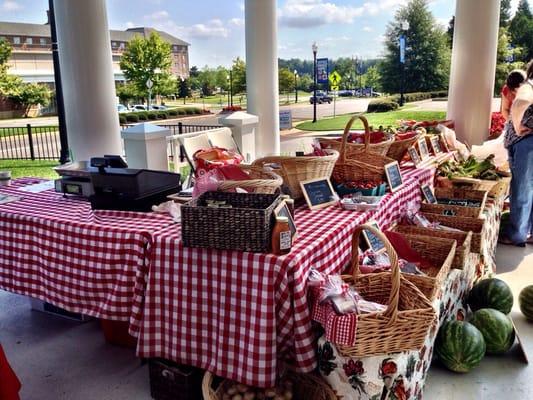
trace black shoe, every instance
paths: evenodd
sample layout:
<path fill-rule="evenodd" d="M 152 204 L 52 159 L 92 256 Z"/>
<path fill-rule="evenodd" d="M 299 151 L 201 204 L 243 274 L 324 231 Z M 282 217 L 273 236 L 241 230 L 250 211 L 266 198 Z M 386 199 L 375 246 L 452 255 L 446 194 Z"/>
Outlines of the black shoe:
<path fill-rule="evenodd" d="M 505 236 L 501 236 L 498 240 L 498 243 L 506 245 L 511 245 L 519 247 L 523 247 L 522 248 L 526 246 L 526 243 L 515 243 L 509 238 Z"/>

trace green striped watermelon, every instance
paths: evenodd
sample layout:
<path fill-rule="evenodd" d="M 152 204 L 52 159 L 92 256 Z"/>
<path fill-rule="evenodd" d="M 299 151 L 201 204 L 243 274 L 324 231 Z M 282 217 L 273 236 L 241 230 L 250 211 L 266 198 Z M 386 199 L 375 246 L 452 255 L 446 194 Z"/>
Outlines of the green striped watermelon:
<path fill-rule="evenodd" d="M 435 344 L 435 352 L 444 365 L 449 369 L 455 372 L 463 373 L 468 372 L 480 363 L 485 354 L 486 348 L 485 342 L 482 335 L 478 329 L 470 323 L 462 321 L 447 321 L 440 329 Z"/>
<path fill-rule="evenodd" d="M 475 285 L 470 292 L 468 299 L 468 304 L 473 311 L 474 311 L 484 308 L 490 308 L 498 310 L 506 315 L 511 311 L 513 304 L 513 295 L 511 290 L 505 282 L 499 279 L 493 278 L 482 280 Z"/>
<path fill-rule="evenodd" d="M 520 310 L 529 321 L 533 321 L 533 285 L 529 285 L 522 290 L 519 295 L 519 302 Z"/>
<path fill-rule="evenodd" d="M 508 351 L 514 343 L 515 337 L 514 328 L 510 319 L 504 314 L 497 310 L 487 308 L 478 310 L 475 312 L 469 322 L 475 326 L 482 334 L 486 344 L 486 350 L 487 354 L 502 354 Z"/>

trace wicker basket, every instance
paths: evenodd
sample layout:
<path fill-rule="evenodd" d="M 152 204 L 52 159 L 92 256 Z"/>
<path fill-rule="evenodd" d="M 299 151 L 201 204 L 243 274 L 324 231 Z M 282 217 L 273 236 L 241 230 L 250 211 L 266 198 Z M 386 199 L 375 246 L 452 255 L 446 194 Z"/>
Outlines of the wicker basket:
<path fill-rule="evenodd" d="M 474 190 L 487 191 L 489 197 L 493 197 L 498 198 L 503 196 L 504 197 L 508 195 L 511 181 L 511 177 L 503 177 L 497 181 L 489 180 L 485 180 L 463 177 L 452 177 L 451 181 L 462 186 L 466 186 Z"/>
<path fill-rule="evenodd" d="M 363 122 L 364 128 L 364 144 L 346 142 L 346 157 L 350 159 L 353 158 L 357 158 L 359 153 L 364 150 L 384 156 L 386 156 L 394 142 L 394 138 L 392 136 L 385 140 L 379 143 L 370 143 L 371 136 L 370 135 L 370 130 L 367 123 Z M 336 139 L 323 138 L 319 138 L 319 142 L 322 148 L 327 149 L 332 149 L 340 152 L 341 150 L 343 140 L 340 141 Z M 350 131 L 354 121 L 352 119 L 348 121 L 342 136 L 347 135 L 347 139 L 349 139 Z"/>
<path fill-rule="evenodd" d="M 421 227 L 417 226 L 400 224 L 394 227 L 393 231 L 409 235 L 416 235 L 431 238 L 442 238 L 456 241 L 457 245 L 454 258 L 451 267 L 457 269 L 463 269 L 471 250 L 472 232 L 459 232 L 435 229 Z"/>
<path fill-rule="evenodd" d="M 395 140 L 391 145 L 386 155 L 386 156 L 399 162 L 403 159 L 409 148 L 417 142 L 420 137 L 420 133 L 414 136 L 414 137 L 402 140 Z"/>
<path fill-rule="evenodd" d="M 183 245 L 187 247 L 198 247 L 268 253 L 271 250 L 272 214 L 280 200 L 280 196 L 276 194 L 232 193 L 219 192 L 207 192 L 181 206 L 181 225 Z M 216 208 L 207 206 L 207 200 L 226 201 L 233 208 Z"/>
<path fill-rule="evenodd" d="M 333 180 L 338 183 L 362 180 L 379 180 L 383 179 L 384 171 L 384 166 L 395 161 L 385 156 L 369 151 L 368 140 L 364 148 L 355 155 L 348 157 L 347 152 L 347 142 L 350 128 L 356 119 L 361 119 L 365 128 L 365 135 L 369 135 L 369 127 L 367 119 L 361 115 L 354 115 L 348 122 L 344 131 L 339 157 L 332 174 Z"/>
<path fill-rule="evenodd" d="M 156 400 L 197 400 L 201 398 L 201 387 L 203 371 L 197 368 L 181 365 L 165 360 L 157 358 L 151 358 L 149 361 L 149 367 L 150 387 L 151 397 Z"/>
<path fill-rule="evenodd" d="M 471 190 L 467 190 L 459 188 L 441 188 L 437 187 L 435 190 L 435 197 L 438 199 L 453 199 L 478 201 L 481 205 L 477 206 L 466 206 L 442 204 L 437 204 L 421 203 L 421 211 L 430 213 L 447 215 L 452 216 L 458 216 L 476 218 L 481 216 L 485 207 L 487 196 L 487 191 Z"/>
<path fill-rule="evenodd" d="M 287 371 L 287 375 L 293 383 L 293 400 L 339 400 L 335 393 L 327 383 L 322 378 L 312 374 L 306 374 L 291 372 Z M 214 376 L 210 372 L 206 372 L 202 382 L 202 392 L 204 400 L 222 400 L 224 392 L 228 385 L 232 385 L 235 383 L 230 380 L 223 380 L 218 384 L 214 384 Z"/>
<path fill-rule="evenodd" d="M 328 150 L 328 156 L 302 156 L 298 157 L 284 156 L 274 156 L 262 158 L 254 161 L 252 165 L 259 167 L 270 166 L 276 174 L 282 177 L 284 185 L 288 188 L 289 193 L 293 199 L 299 199 L 304 197 L 300 186 L 300 182 L 317 178 L 330 178 L 334 167 L 339 155 L 338 151 L 332 150 Z"/>
<path fill-rule="evenodd" d="M 458 229 L 464 232 L 472 231 L 471 253 L 480 253 L 483 245 L 484 229 L 485 219 L 464 217 L 455 216 L 455 217 L 429 213 L 421 213 L 431 222 L 437 222 L 444 226 Z"/>
<path fill-rule="evenodd" d="M 252 193 L 258 193 L 269 194 L 276 193 L 283 183 L 282 178 L 278 175 L 263 168 L 244 165 L 237 166 L 250 176 L 250 180 L 241 180 L 237 181 L 231 180 L 226 180 L 220 183 L 217 190 L 224 191 L 229 191 L 238 188 L 243 188 Z"/>
<path fill-rule="evenodd" d="M 432 301 L 439 295 L 443 282 L 447 277 L 453 261 L 457 244 L 455 240 L 442 238 L 403 234 L 403 236 L 412 248 L 432 265 L 423 271 L 426 275 L 403 274 L 411 283 L 415 284 L 428 299 Z"/>
<path fill-rule="evenodd" d="M 357 321 L 356 342 L 354 346 L 337 346 L 340 353 L 344 356 L 356 358 L 402 352 L 421 348 L 424 344 L 427 333 L 430 327 L 436 323 L 436 314 L 430 302 L 415 285 L 410 282 L 400 273 L 397 255 L 390 243 L 384 235 L 374 227 L 362 224 L 355 229 L 352 240 L 352 275 L 343 276 L 343 280 L 352 286 L 367 300 L 387 305 L 387 309 L 383 312 L 378 312 L 359 315 Z M 368 230 L 383 241 L 391 261 L 391 272 L 374 273 L 362 275 L 359 268 L 359 239 L 363 230 Z"/>

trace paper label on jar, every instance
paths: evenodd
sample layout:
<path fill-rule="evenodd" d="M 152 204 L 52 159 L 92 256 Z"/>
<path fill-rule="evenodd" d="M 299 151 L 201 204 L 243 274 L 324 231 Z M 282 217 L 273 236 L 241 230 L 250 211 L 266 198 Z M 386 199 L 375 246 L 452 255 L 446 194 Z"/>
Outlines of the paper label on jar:
<path fill-rule="evenodd" d="M 291 232 L 289 231 L 283 231 L 285 232 L 280 232 L 280 250 L 286 250 L 291 248 Z"/>

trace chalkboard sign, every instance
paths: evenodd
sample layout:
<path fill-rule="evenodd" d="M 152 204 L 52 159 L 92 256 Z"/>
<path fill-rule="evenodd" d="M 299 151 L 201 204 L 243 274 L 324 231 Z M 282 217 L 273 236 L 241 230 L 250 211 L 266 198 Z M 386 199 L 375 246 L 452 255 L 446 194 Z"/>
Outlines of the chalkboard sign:
<path fill-rule="evenodd" d="M 422 161 L 422 160 L 418 152 L 414 146 L 410 146 L 408 150 L 408 153 L 415 166 L 419 165 Z"/>
<path fill-rule="evenodd" d="M 434 154 L 436 155 L 443 152 L 440 146 L 440 140 L 439 136 L 435 135 L 432 135 L 430 139 L 431 146 Z"/>
<path fill-rule="evenodd" d="M 402 186 L 403 182 L 401 174 L 400 167 L 397 161 L 385 165 L 385 172 L 390 190 L 392 193 L 399 189 L 400 186 Z"/>
<path fill-rule="evenodd" d="M 380 253 L 385 251 L 385 246 L 383 242 L 369 230 L 363 230 L 363 236 L 369 247 L 374 253 Z M 366 222 L 366 225 L 370 225 L 378 230 L 380 230 L 378 223 L 374 221 Z"/>
<path fill-rule="evenodd" d="M 427 202 L 431 204 L 436 204 L 437 202 L 437 200 L 434 194 L 429 185 L 426 184 L 421 186 L 421 190 Z"/>
<path fill-rule="evenodd" d="M 289 218 L 288 219 L 288 221 L 289 227 L 291 231 L 292 243 L 294 243 L 294 239 L 296 238 L 297 230 L 294 220 L 285 202 L 286 201 L 282 201 L 280 205 L 274 210 L 274 215 L 277 217 L 281 216 Z"/>
<path fill-rule="evenodd" d="M 429 151 L 425 137 L 423 137 L 418 140 L 418 146 L 420 155 L 422 159 L 423 160 L 427 159 L 430 156 Z"/>
<path fill-rule="evenodd" d="M 299 182 L 307 203 L 311 210 L 325 207 L 334 204 L 339 200 L 334 190 L 328 177 Z"/>

